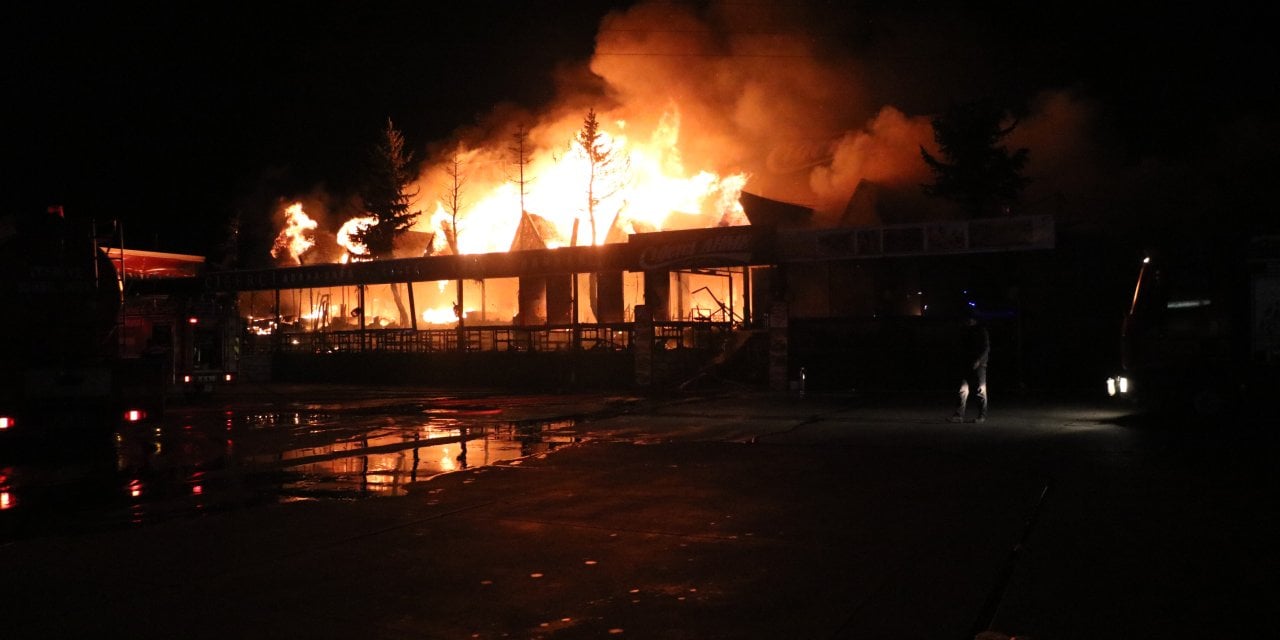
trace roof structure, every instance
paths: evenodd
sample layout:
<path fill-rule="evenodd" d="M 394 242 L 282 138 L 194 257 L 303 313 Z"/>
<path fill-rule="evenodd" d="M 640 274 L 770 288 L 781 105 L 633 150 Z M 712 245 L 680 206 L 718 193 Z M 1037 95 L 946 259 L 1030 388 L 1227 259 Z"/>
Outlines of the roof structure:
<path fill-rule="evenodd" d="M 206 260 L 203 256 L 160 252 L 121 248 L 111 248 L 106 251 L 109 258 L 126 279 L 195 277 L 203 273 Z"/>

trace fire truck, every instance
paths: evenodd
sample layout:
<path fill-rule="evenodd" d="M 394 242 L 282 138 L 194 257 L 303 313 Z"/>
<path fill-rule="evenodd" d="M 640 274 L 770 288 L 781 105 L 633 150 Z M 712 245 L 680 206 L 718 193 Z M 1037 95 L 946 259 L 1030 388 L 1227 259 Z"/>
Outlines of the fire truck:
<path fill-rule="evenodd" d="M 196 285 L 203 258 L 123 249 L 117 224 L 69 218 L 57 207 L 47 213 L 0 217 L 0 296 L 6 303 L 0 319 L 0 452 L 29 444 L 53 443 L 59 446 L 104 439 L 123 423 L 157 419 L 174 392 L 196 391 L 234 378 L 234 342 L 228 342 L 224 317 L 234 317 L 204 297 Z M 167 288 L 144 284 L 170 282 Z"/>
<path fill-rule="evenodd" d="M 223 293 L 209 292 L 202 289 L 203 281 L 195 276 L 203 265 L 203 258 L 154 252 L 124 251 L 123 258 L 126 273 L 145 269 L 148 276 L 130 278 L 126 284 L 122 324 L 121 359 L 123 368 L 140 372 L 134 380 L 146 378 L 166 390 L 166 396 L 187 399 L 214 391 L 219 387 L 235 382 L 238 375 L 240 332 L 233 296 Z"/>
<path fill-rule="evenodd" d="M 1150 251 L 1142 258 L 1133 295 L 1122 325 L 1122 370 L 1105 381 L 1109 395 L 1132 400 L 1145 408 L 1176 411 L 1202 416 L 1220 415 L 1258 406 L 1280 390 L 1280 236 L 1260 235 L 1243 240 L 1178 251 Z"/>
<path fill-rule="evenodd" d="M 0 440 L 4 444 L 70 432 L 86 435 L 104 435 L 91 427 L 106 423 L 123 411 L 116 373 L 117 346 L 114 331 L 122 304 L 119 280 L 109 258 L 100 248 L 92 222 L 65 218 L 57 208 L 46 214 L 4 217 L 0 222 L 0 297 L 5 301 L 0 320 Z"/>

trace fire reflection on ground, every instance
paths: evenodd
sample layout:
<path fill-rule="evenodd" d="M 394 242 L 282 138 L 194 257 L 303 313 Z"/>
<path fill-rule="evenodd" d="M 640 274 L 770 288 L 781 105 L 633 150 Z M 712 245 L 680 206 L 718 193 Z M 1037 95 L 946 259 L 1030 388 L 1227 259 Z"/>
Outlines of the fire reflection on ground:
<path fill-rule="evenodd" d="M 140 524 L 263 503 L 408 495 L 411 485 L 442 473 L 518 459 L 575 442 L 574 420 L 503 421 L 500 410 L 482 406 L 457 410 L 415 403 L 394 406 L 354 407 L 306 407 L 284 411 L 213 411 L 173 414 L 162 423 L 124 425 L 117 429 L 111 447 L 70 456 L 55 454 L 5 467 L 0 482 L 0 540 Z"/>
<path fill-rule="evenodd" d="M 473 425 L 458 424 L 445 428 L 431 424 L 409 434 L 401 430 L 372 432 L 356 440 L 281 451 L 282 462 L 289 464 L 287 481 L 281 483 L 281 493 L 295 498 L 360 497 L 371 495 L 405 495 L 410 484 L 438 474 L 515 459 L 542 452 L 573 441 L 573 435 L 555 435 L 557 427 L 572 426 L 571 422 L 544 422 L 533 426 L 497 423 Z"/>

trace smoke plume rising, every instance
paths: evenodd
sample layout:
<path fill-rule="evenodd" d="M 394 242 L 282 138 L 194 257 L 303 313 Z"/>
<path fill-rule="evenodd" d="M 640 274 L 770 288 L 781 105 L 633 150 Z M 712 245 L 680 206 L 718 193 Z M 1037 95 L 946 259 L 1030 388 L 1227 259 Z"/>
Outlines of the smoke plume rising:
<path fill-rule="evenodd" d="M 825 5 L 648 2 L 608 14 L 599 25 L 594 54 L 584 67 L 566 64 L 557 77 L 556 99 L 536 110 L 500 104 L 476 124 L 458 130 L 452 140 L 433 146 L 417 184 L 414 207 L 424 212 L 414 230 L 432 235 L 431 253 L 445 252 L 455 221 L 448 168 L 456 162 L 463 176 L 456 219 L 458 248 L 463 253 L 508 250 L 525 211 L 539 218 L 546 247 L 573 244 L 572 228 L 598 222 L 597 237 L 578 241 L 611 242 L 630 232 L 746 223 L 734 202 L 740 190 L 814 208 L 816 225 L 879 224 L 946 214 L 942 205 L 921 195 L 919 186 L 931 178 L 919 155 L 922 146 L 935 153 L 930 117 L 964 95 L 941 95 L 932 76 L 895 77 L 889 70 L 901 67 L 901 58 L 878 57 L 882 50 L 900 52 L 910 45 L 901 38 L 856 38 L 857 15 Z M 1069 192 L 1087 191 L 1114 173 L 1094 158 L 1103 150 L 1093 139 L 1098 107 L 1068 91 L 1045 91 L 1026 108 L 1008 145 L 1030 147 L 1033 184 L 1027 201 L 1038 202 Z M 627 157 L 626 175 L 605 176 L 592 188 L 619 192 L 612 200 L 587 205 L 586 165 L 572 143 L 588 110 L 594 110 L 612 147 Z M 948 39 L 965 30 L 928 23 L 919 28 L 908 21 L 880 29 L 892 33 L 916 33 L 931 40 L 927 51 L 948 51 Z M 896 104 L 895 95 L 909 105 L 933 107 L 914 114 Z M 515 133 L 524 130 L 523 154 L 517 151 Z M 853 207 L 854 201 L 879 203 L 870 207 Z"/>

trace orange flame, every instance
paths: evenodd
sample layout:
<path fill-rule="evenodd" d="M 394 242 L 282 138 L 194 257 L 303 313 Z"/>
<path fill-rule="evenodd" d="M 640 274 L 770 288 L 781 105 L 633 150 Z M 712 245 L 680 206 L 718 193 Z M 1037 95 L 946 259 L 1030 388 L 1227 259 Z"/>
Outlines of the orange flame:
<path fill-rule="evenodd" d="M 312 219 L 304 212 L 301 202 L 290 205 L 285 211 L 286 225 L 276 237 L 271 253 L 272 257 L 278 258 L 285 252 L 299 264 L 302 264 L 302 255 L 315 246 L 314 234 L 319 223 Z"/>
<path fill-rule="evenodd" d="M 530 132 L 534 148 L 530 150 L 523 208 L 547 220 L 556 235 L 544 239 L 550 249 L 570 244 L 575 220 L 579 228 L 578 244 L 601 244 L 625 239 L 625 234 L 647 231 L 747 224 L 738 199 L 749 178 L 745 173 L 722 175 L 708 170 L 692 171 L 685 166 L 680 150 L 681 115 L 677 105 L 671 102 L 651 132 L 630 133 L 626 120 L 601 118 L 601 142 L 614 153 L 614 171 L 596 177 L 593 192 L 604 197 L 594 204 L 596 236 L 590 237 L 587 191 L 591 172 L 588 160 L 580 145 L 570 143 L 581 124 L 581 114 L 568 113 L 556 121 L 542 124 Z M 470 204 L 459 211 L 457 233 L 460 253 L 504 252 L 510 247 L 521 218 L 519 186 L 510 180 L 510 161 L 508 149 L 475 148 L 461 150 L 464 166 L 471 174 L 467 190 Z M 430 216 L 424 216 L 417 228 L 443 238 L 452 218 L 441 200 Z M 437 192 L 443 167 L 429 169 L 417 185 L 419 193 Z"/>
<path fill-rule="evenodd" d="M 624 241 L 628 233 L 748 224 L 738 198 L 749 180 L 746 173 L 723 174 L 687 168 L 680 149 L 681 115 L 678 106 L 672 101 L 649 132 L 633 132 L 625 120 L 600 118 L 601 143 L 613 152 L 613 168 L 595 176 L 591 189 L 597 198 L 589 209 L 587 192 L 592 173 L 585 151 L 573 140 L 581 124 L 581 114 L 569 113 L 531 129 L 525 176 L 524 210 L 545 220 L 543 241 L 549 249 L 570 245 L 576 222 L 579 245 Z M 468 177 L 456 218 L 458 251 L 465 254 L 509 251 L 522 217 L 520 186 L 510 179 L 510 150 L 498 144 L 459 149 L 456 156 Z M 434 234 L 431 253 L 446 253 L 455 221 L 440 192 L 446 164 L 430 167 L 412 188 L 423 194 L 439 194 L 441 198 L 412 205 L 427 208 L 414 230 Z M 295 260 L 315 243 L 306 233 L 317 226 L 296 204 L 289 208 L 289 226 L 282 230 L 277 245 L 293 247 Z M 348 219 L 336 234 L 336 243 L 344 249 L 340 262 L 369 259 L 368 249 L 353 236 L 376 221 L 369 215 Z"/>
<path fill-rule="evenodd" d="M 377 219 L 372 216 L 361 216 L 347 220 L 338 231 L 336 240 L 338 245 L 345 249 L 341 262 L 346 263 L 352 260 L 360 260 L 368 258 L 369 251 L 367 247 L 356 238 L 356 234 L 363 230 L 376 224 Z"/>

